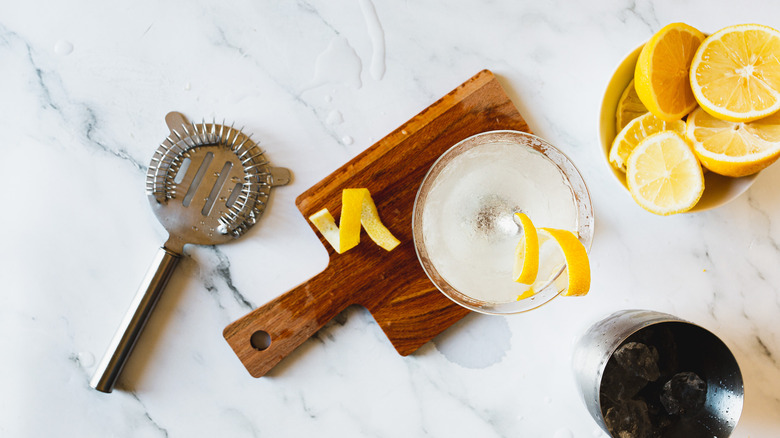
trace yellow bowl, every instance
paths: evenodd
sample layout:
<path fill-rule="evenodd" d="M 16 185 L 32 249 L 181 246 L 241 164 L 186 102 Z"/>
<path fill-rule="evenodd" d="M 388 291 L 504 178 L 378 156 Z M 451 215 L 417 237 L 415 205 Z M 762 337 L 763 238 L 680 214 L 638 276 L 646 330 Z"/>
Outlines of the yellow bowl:
<path fill-rule="evenodd" d="M 634 50 L 619 64 L 607 85 L 601 107 L 599 127 L 602 151 L 605 162 L 617 180 L 626 190 L 629 195 L 625 174 L 612 166 L 609 162 L 609 151 L 616 134 L 616 113 L 619 100 L 623 92 L 633 78 L 635 66 L 643 45 L 643 44 Z M 708 210 L 725 204 L 736 198 L 747 190 L 751 186 L 758 174 L 737 178 L 728 177 L 709 172 L 705 172 L 705 189 L 700 201 L 688 212 L 698 212 Z"/>

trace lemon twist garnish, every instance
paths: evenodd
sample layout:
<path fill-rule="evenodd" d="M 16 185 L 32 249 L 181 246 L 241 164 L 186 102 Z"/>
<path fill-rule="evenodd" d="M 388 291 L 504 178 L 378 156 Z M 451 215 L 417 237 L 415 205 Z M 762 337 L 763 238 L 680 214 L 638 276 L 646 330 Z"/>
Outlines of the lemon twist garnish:
<path fill-rule="evenodd" d="M 520 222 L 523 229 L 523 237 L 516 247 L 513 274 L 514 281 L 532 286 L 517 297 L 518 301 L 533 296 L 536 292 L 534 287 L 538 275 L 539 265 L 540 242 L 555 241 L 563 253 L 565 261 L 568 285 L 566 290 L 562 292 L 562 296 L 581 296 L 588 293 L 590 286 L 590 267 L 587 251 L 574 232 L 566 230 L 547 228 L 536 229 L 531 220 L 524 213 L 514 213 Z"/>
<path fill-rule="evenodd" d="M 523 213 L 518 212 L 514 215 L 520 221 L 523 231 L 523 237 L 517 245 L 515 251 L 515 264 L 513 270 L 513 278 L 515 282 L 526 284 L 533 284 L 538 274 L 539 262 L 539 247 L 537 231 L 529 217 Z"/>
<path fill-rule="evenodd" d="M 523 299 L 533 297 L 536 293 L 532 285 L 531 287 L 519 295 L 516 300 L 519 301 Z"/>
<path fill-rule="evenodd" d="M 562 296 L 583 296 L 587 294 L 590 288 L 590 266 L 587 251 L 574 232 L 568 230 L 564 230 L 548 228 L 540 228 L 539 233 L 546 233 L 557 242 L 563 253 L 566 263 L 566 267 L 568 286 L 566 290 L 561 293 Z"/>
<path fill-rule="evenodd" d="M 358 245 L 360 238 L 361 225 L 366 231 L 370 238 L 379 246 L 388 251 L 392 250 L 400 243 L 382 223 L 379 217 L 378 211 L 368 189 L 364 188 L 355 188 L 351 189 L 344 189 L 342 193 L 342 204 L 340 220 L 340 225 L 336 225 L 335 220 L 326 207 L 312 215 L 308 218 L 333 248 L 340 254 Z"/>

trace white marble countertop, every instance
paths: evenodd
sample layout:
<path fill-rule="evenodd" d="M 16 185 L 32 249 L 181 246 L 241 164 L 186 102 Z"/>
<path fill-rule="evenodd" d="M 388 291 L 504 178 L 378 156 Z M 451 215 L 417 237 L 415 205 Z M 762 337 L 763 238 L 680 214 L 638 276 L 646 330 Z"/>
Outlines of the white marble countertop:
<path fill-rule="evenodd" d="M 594 437 L 602 436 L 576 391 L 570 363 L 574 340 L 592 323 L 617 309 L 644 308 L 668 312 L 697 323 L 719 335 L 735 354 L 745 379 L 745 407 L 734 437 L 768 437 L 780 434 L 780 197 L 780 164 L 763 171 L 749 191 L 725 207 L 703 213 L 658 217 L 641 210 L 617 183 L 601 158 L 597 133 L 598 110 L 606 81 L 619 60 L 663 25 L 680 20 L 710 32 L 730 24 L 757 22 L 780 28 L 780 3 L 708 1 L 594 1 L 393 2 L 376 0 L 280 2 L 161 2 L 145 0 L 116 4 L 30 1 L 0 3 L 0 166 L 3 239 L 0 272 L 3 283 L 0 348 L 0 435 L 7 437 L 309 436 Z M 320 272 L 326 265 L 327 253 L 293 203 L 296 196 L 484 67 L 495 72 L 534 132 L 557 145 L 576 162 L 591 190 L 597 227 L 591 254 L 594 287 L 585 299 L 558 299 L 531 313 L 505 317 L 471 315 L 409 357 L 399 356 L 366 310 L 350 307 L 265 377 L 251 378 L 221 335 L 226 324 Z M 165 233 L 149 209 L 144 189 L 146 165 L 167 131 L 163 116 L 173 109 L 195 119 L 231 119 L 258 138 L 273 164 L 293 170 L 294 183 L 277 189 L 259 225 L 238 242 L 215 247 L 189 247 L 112 394 L 98 393 L 87 384 Z"/>

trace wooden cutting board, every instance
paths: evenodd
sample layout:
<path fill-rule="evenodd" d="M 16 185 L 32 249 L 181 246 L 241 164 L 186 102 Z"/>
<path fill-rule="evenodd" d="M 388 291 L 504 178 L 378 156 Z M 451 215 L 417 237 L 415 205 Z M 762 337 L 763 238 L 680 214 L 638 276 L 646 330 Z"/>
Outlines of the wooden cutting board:
<path fill-rule="evenodd" d="M 353 304 L 366 306 L 400 355 L 408 355 L 466 315 L 470 311 L 455 304 L 438 291 L 425 274 L 416 255 L 411 229 L 413 204 L 419 187 L 429 168 L 442 153 L 463 139 L 481 132 L 504 129 L 530 132 L 527 125 L 491 71 L 483 70 L 303 193 L 295 201 L 305 218 L 325 207 L 337 218 L 341 208 L 341 193 L 344 188 L 368 188 L 377 206 L 382 221 L 402 243 L 389 253 L 376 245 L 363 232 L 359 246 L 339 255 L 312 226 L 329 252 L 329 266 L 318 275 L 232 323 L 224 329 L 223 335 L 252 376 L 261 377 L 344 309 Z"/>

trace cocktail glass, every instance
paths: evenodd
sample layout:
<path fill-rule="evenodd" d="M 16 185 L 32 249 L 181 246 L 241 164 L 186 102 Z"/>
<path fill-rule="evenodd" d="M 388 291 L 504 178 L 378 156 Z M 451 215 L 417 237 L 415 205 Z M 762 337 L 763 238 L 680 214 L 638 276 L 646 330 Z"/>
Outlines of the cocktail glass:
<path fill-rule="evenodd" d="M 594 221 L 590 198 L 585 182 L 569 158 L 553 146 L 539 137 L 519 131 L 491 131 L 472 136 L 454 145 L 434 163 L 420 186 L 414 205 L 412 228 L 417 255 L 425 272 L 437 288 L 454 302 L 475 311 L 488 314 L 509 314 L 527 311 L 547 303 L 568 288 L 562 255 L 555 245 L 542 245 L 540 252 L 540 278 L 533 286 L 535 295 L 517 300 L 530 286 L 514 282 L 512 276 L 516 245 L 522 237 L 522 227 L 515 221 L 514 213 L 523 212 L 539 227 L 573 230 L 588 251 L 591 245 Z"/>

